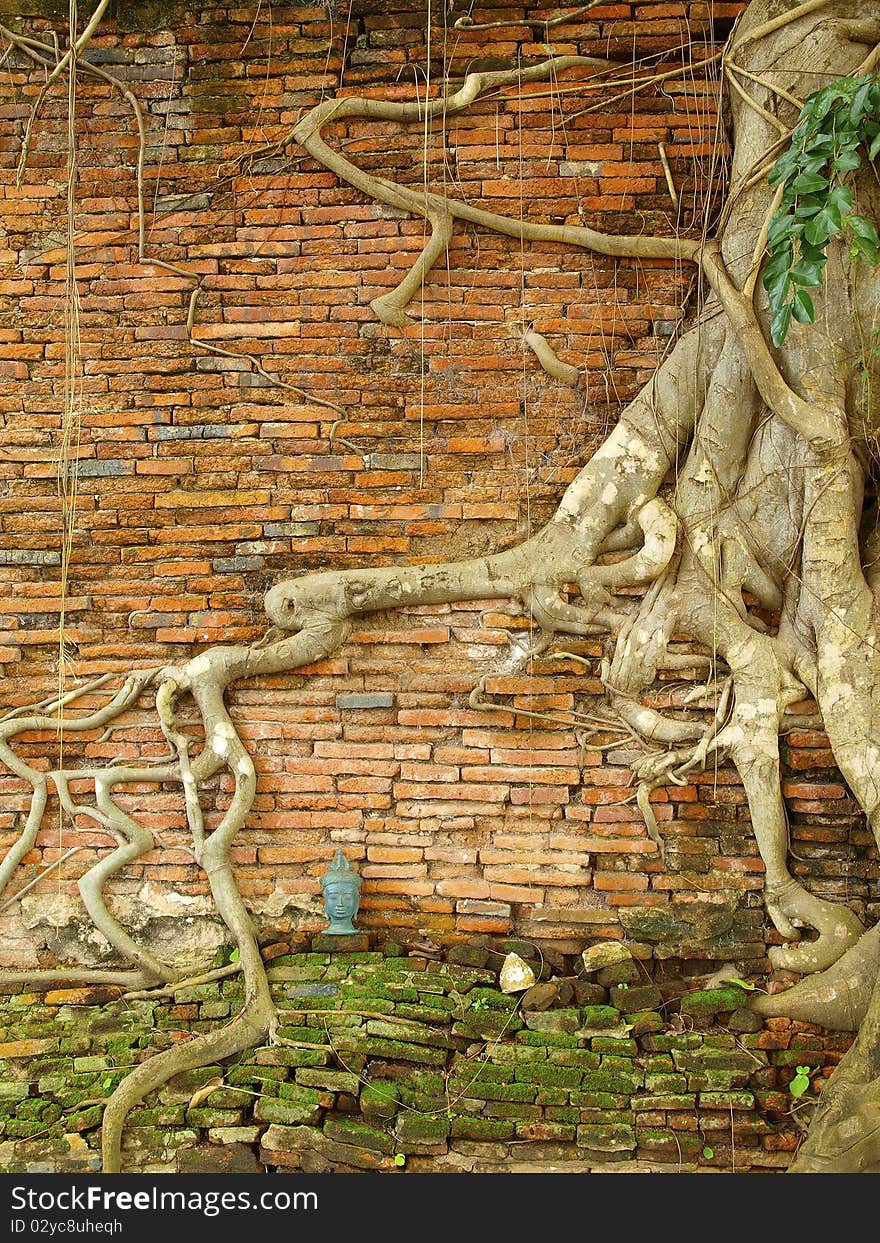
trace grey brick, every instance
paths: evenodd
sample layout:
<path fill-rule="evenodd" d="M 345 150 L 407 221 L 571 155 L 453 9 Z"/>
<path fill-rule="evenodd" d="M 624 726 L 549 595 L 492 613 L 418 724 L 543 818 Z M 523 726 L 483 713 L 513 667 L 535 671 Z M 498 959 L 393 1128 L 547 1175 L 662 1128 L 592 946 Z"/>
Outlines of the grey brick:
<path fill-rule="evenodd" d="M 390 692 L 375 692 L 373 693 L 358 693 L 340 694 L 336 696 L 336 707 L 342 709 L 367 709 L 392 707 L 394 703 L 394 695 Z"/>

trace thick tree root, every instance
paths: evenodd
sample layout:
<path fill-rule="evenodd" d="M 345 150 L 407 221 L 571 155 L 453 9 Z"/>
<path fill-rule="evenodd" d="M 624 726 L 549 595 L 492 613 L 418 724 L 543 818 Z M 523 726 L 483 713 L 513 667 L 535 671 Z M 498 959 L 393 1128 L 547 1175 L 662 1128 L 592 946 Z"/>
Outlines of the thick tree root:
<path fill-rule="evenodd" d="M 749 1007 L 764 1017 L 783 1017 L 815 1023 L 829 1030 L 857 1031 L 866 1014 L 871 995 L 880 970 L 880 924 L 866 933 L 827 969 L 806 978 L 784 992 L 753 997 Z"/>
<path fill-rule="evenodd" d="M 796 928 L 805 924 L 815 929 L 819 935 L 817 939 L 780 947 L 770 947 L 769 956 L 774 968 L 796 971 L 802 974 L 823 972 L 864 939 L 864 927 L 856 915 L 847 907 L 820 899 L 792 880 L 779 887 L 765 891 L 768 912 L 775 921 L 782 917 Z"/>

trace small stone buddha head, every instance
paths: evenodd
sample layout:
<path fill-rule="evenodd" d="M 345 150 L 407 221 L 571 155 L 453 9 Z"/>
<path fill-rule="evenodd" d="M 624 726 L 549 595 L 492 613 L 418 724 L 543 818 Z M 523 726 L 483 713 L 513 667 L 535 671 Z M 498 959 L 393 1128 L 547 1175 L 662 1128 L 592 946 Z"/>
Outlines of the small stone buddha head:
<path fill-rule="evenodd" d="M 331 864 L 320 880 L 324 896 L 325 911 L 330 923 L 325 934 L 338 935 L 354 934 L 356 930 L 352 922 L 359 910 L 361 878 L 351 867 L 340 846 Z"/>

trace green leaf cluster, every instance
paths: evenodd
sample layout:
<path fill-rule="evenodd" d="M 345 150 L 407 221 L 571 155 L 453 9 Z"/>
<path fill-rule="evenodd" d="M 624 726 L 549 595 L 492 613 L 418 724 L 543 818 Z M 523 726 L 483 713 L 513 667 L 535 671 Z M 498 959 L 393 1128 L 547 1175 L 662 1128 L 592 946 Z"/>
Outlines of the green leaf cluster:
<path fill-rule="evenodd" d="M 771 308 L 771 339 L 777 347 L 783 343 L 793 320 L 803 324 L 814 322 L 815 310 L 809 290 L 821 285 L 827 260 L 826 249 L 829 240 L 847 230 L 850 238 L 850 258 L 876 265 L 880 259 L 880 238 L 872 221 L 852 211 L 851 175 L 862 166 L 863 154 L 872 163 L 880 152 L 880 76 L 869 74 L 856 78 L 844 77 L 812 93 L 805 102 L 787 150 L 778 158 L 768 178 L 771 185 L 784 187 L 782 203 L 769 222 L 767 240 L 768 258 L 761 276 Z"/>

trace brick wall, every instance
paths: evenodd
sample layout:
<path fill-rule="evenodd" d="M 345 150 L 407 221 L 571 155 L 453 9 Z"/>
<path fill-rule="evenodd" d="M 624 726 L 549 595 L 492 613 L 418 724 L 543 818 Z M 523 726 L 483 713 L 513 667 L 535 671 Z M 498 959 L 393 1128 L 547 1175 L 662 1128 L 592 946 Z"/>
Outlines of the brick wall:
<path fill-rule="evenodd" d="M 472 17 L 505 25 L 466 32 L 436 4 L 428 60 L 426 4 L 394 0 L 328 9 L 290 4 L 165 6 L 159 29 L 150 5 L 129 0 L 94 40 L 87 56 L 135 92 L 145 115 L 148 261 L 138 262 L 134 122 L 129 106 L 109 84 L 83 81 L 78 98 L 77 284 L 81 306 L 82 411 L 77 512 L 64 621 L 69 673 L 78 678 L 181 660 L 215 642 L 255 640 L 265 629 L 261 596 L 278 579 L 321 568 L 435 561 L 501 549 L 539 527 L 622 403 L 651 375 L 678 330 L 692 275 L 662 261 L 619 264 L 549 244 L 521 244 L 461 225 L 402 330 L 380 325 L 368 302 L 397 284 L 424 244 L 424 222 L 365 200 L 287 141 L 306 109 L 339 92 L 405 101 L 468 68 L 530 63 L 548 54 L 654 55 L 659 69 L 678 63 L 682 43 L 698 63 L 719 46 L 741 4 L 609 4 L 549 28 L 553 5 L 484 3 Z M 514 933 L 573 954 L 591 937 L 627 935 L 666 957 L 764 962 L 760 863 L 736 775 L 723 769 L 653 796 L 668 858 L 661 862 L 633 803 L 626 749 L 553 718 L 600 710 L 597 642 L 573 641 L 564 655 L 513 670 L 528 624 L 496 600 L 367 616 L 341 651 L 314 669 L 235 687 L 229 701 L 257 760 L 260 793 L 233 855 L 251 907 L 293 940 L 324 926 L 317 880 L 340 843 L 364 876 L 361 925 L 383 936 L 398 929 L 443 943 L 469 935 Z M 636 96 L 566 91 L 567 82 L 494 92 L 448 125 L 330 124 L 327 136 L 367 169 L 518 217 L 625 231 L 700 230 L 723 190 L 713 81 L 700 69 Z M 40 78 L 13 56 L 0 72 L 0 411 L 0 546 L 2 701 L 13 706 L 52 693 L 61 598 L 61 521 L 54 469 L 62 407 L 66 124 L 63 89 L 44 100 L 21 186 L 14 175 Z M 783 751 L 795 868 L 816 890 L 866 908 L 877 868 L 869 836 L 818 732 L 792 732 Z M 179 791 L 133 791 L 132 805 L 157 834 L 156 848 L 114 882 L 115 902 L 132 918 L 208 911 L 207 886 L 189 854 Z M 81 850 L 1 918 L 7 958 L 71 948 L 57 933 L 23 926 L 74 919 L 77 878 L 109 845 L 92 824 L 53 819 L 19 874 L 25 881 L 74 845 Z M 112 739 L 87 735 L 80 753 L 93 762 L 161 753 L 163 742 L 147 712 L 126 717 Z M 583 372 L 577 391 L 551 381 L 522 342 L 530 324 Z M 15 841 L 23 805 L 16 781 L 2 780 L 1 845 Z M 31 3 L 22 30 L 60 29 L 47 3 Z M 229 355 L 190 344 L 185 321 L 197 285 L 196 336 Z M 23 748 L 57 762 L 57 742 L 46 734 Z M 482 676 L 491 709 L 468 704 Z M 674 207 L 660 158 L 662 143 L 679 200 Z"/>

